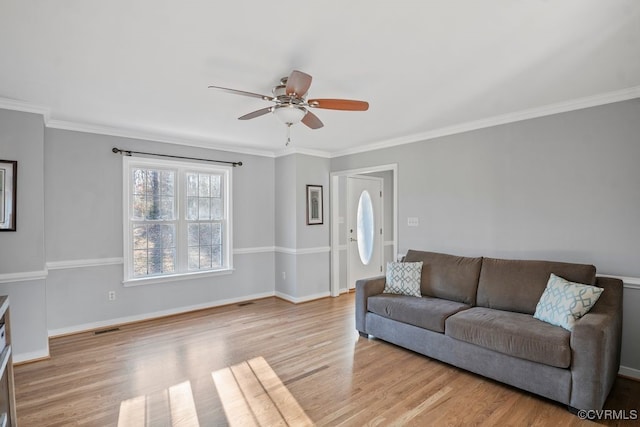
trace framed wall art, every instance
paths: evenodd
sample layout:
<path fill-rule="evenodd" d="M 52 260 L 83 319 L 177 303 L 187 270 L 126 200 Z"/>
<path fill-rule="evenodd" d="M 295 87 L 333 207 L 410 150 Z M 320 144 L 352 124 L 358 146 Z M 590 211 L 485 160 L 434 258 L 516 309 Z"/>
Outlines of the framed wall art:
<path fill-rule="evenodd" d="M 307 225 L 316 225 L 323 224 L 323 187 L 320 185 L 307 185 Z"/>
<path fill-rule="evenodd" d="M 0 160 L 0 231 L 16 231 L 16 199 L 17 177 L 17 161 Z"/>

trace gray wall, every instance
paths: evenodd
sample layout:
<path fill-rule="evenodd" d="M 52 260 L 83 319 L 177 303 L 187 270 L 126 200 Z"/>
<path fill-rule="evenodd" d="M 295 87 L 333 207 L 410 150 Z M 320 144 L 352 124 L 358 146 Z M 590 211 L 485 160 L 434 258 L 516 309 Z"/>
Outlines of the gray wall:
<path fill-rule="evenodd" d="M 47 261 L 51 267 L 47 281 L 47 316 L 49 333 L 54 335 L 116 322 L 132 320 L 273 294 L 274 261 L 273 257 L 275 212 L 274 159 L 146 141 L 47 128 L 45 135 L 45 202 L 47 213 L 45 232 Z M 122 207 L 122 157 L 111 152 L 113 146 L 124 149 L 232 161 L 241 160 L 244 165 L 233 169 L 233 246 L 242 253 L 234 255 L 234 270 L 232 274 L 212 277 L 180 280 L 168 283 L 127 287 L 122 286 L 123 272 L 122 263 L 82 266 L 95 260 L 110 260 L 123 257 Z M 116 291 L 116 301 L 108 301 L 108 291 Z M 60 268 L 60 263 L 72 266 Z"/>
<path fill-rule="evenodd" d="M 330 218 L 329 193 L 329 160 L 301 154 L 291 154 L 276 159 L 275 175 L 276 191 L 275 222 L 276 241 L 275 282 L 276 295 L 294 302 L 298 302 L 329 295 L 330 287 L 329 222 Z M 323 199 L 324 223 L 320 225 L 306 225 L 306 185 L 323 185 Z"/>
<path fill-rule="evenodd" d="M 329 173 L 330 163 L 329 159 L 297 154 L 296 159 L 297 164 L 296 175 L 297 213 L 296 219 L 297 229 L 296 242 L 297 248 L 311 253 L 303 253 L 298 255 L 297 281 L 298 285 L 298 298 L 307 299 L 330 295 L 330 214 Z M 306 185 L 321 185 L 323 189 L 323 224 L 306 225 L 306 200 L 307 190 Z"/>
<path fill-rule="evenodd" d="M 46 313 L 44 226 L 44 172 L 43 161 L 44 123 L 41 115 L 11 111 L 0 109 L 0 160 L 18 160 L 17 189 L 17 232 L 0 232 L 0 294 L 9 295 L 12 325 L 12 339 L 15 361 L 48 356 Z"/>
<path fill-rule="evenodd" d="M 275 186 L 278 190 L 275 195 L 276 199 L 275 208 L 275 242 L 276 246 L 284 248 L 295 248 L 297 227 L 295 226 L 297 219 L 297 209 L 296 172 L 296 156 L 292 155 L 286 156 L 275 158 Z"/>
<path fill-rule="evenodd" d="M 296 156 L 296 177 L 295 181 L 296 185 L 297 211 L 296 220 L 297 228 L 296 243 L 298 248 L 306 248 L 327 247 L 330 243 L 329 225 L 330 221 L 329 190 L 329 159 L 297 154 Z M 309 225 L 306 224 L 306 196 L 307 192 L 306 185 L 321 185 L 323 188 L 323 224 Z"/>
<path fill-rule="evenodd" d="M 44 238 L 43 161 L 44 125 L 42 116 L 35 114 L 22 113 L 0 109 L 0 160 L 18 160 L 18 167 L 17 186 L 18 190 L 17 207 L 17 232 L 0 232 L 1 243 L 0 250 L 0 273 L 15 273 L 39 271 L 44 270 L 45 257 L 44 252 Z"/>
<path fill-rule="evenodd" d="M 640 278 L 640 170 L 637 165 L 640 154 L 640 99 L 628 101 L 499 126 L 431 140 L 331 159 L 331 171 L 338 171 L 398 162 L 399 230 L 399 252 L 404 252 L 409 248 L 446 252 L 463 255 L 547 259 L 595 264 L 599 273 Z M 638 301 L 635 287 L 626 286 L 624 323 L 626 340 L 623 344 L 623 365 L 640 370 L 639 355 L 627 338 L 640 336 L 640 306 L 627 307 L 629 301 Z M 419 227 L 407 227 L 407 217 L 419 217 Z"/>

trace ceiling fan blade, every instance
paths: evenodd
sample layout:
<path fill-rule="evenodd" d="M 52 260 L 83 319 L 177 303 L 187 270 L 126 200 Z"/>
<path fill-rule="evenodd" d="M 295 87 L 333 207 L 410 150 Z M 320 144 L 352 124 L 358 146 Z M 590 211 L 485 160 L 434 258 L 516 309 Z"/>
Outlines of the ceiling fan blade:
<path fill-rule="evenodd" d="M 307 101 L 308 107 L 319 108 L 336 110 L 357 111 L 364 111 L 368 110 L 369 106 L 368 102 L 355 100 L 339 99 L 313 99 Z"/>
<path fill-rule="evenodd" d="M 266 114 L 272 111 L 273 107 L 265 107 L 267 108 L 260 109 L 242 116 L 237 119 L 241 120 L 247 120 L 255 118 Z"/>
<path fill-rule="evenodd" d="M 311 76 L 303 72 L 296 70 L 295 69 L 287 79 L 286 92 L 287 95 L 292 95 L 294 94 L 300 97 L 304 96 L 307 92 L 311 84 L 312 78 Z"/>
<path fill-rule="evenodd" d="M 312 112 L 308 111 L 307 111 L 306 115 L 302 118 L 301 122 L 311 129 L 316 129 L 320 128 L 324 126 L 320 119 L 314 114 Z"/>
<path fill-rule="evenodd" d="M 220 90 L 233 94 L 247 96 L 251 97 L 258 98 L 268 101 L 273 101 L 276 99 L 270 96 L 258 94 L 250 92 L 244 91 L 228 88 L 211 85 L 207 87 Z"/>

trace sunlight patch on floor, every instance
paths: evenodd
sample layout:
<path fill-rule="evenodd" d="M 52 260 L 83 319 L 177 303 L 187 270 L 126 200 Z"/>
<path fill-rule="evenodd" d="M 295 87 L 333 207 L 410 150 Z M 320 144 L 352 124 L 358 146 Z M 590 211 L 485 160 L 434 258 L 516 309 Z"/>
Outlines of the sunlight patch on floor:
<path fill-rule="evenodd" d="M 125 427 L 146 426 L 146 396 L 139 396 L 134 398 L 121 402 L 118 423 L 118 427 Z"/>
<path fill-rule="evenodd" d="M 212 376 L 230 426 L 310 426 L 314 425 L 296 400 L 263 357 L 259 357 L 213 372 Z"/>
<path fill-rule="evenodd" d="M 257 357 L 232 366 L 215 371 L 211 375 L 219 396 L 229 426 L 310 426 L 314 425 L 297 401 L 263 357 Z M 190 381 L 186 381 L 154 393 L 138 396 L 121 402 L 117 427 L 144 427 L 159 424 L 175 427 L 200 427 L 192 389 Z"/>
<path fill-rule="evenodd" d="M 146 427 L 153 424 L 155 420 L 160 420 L 169 417 L 171 427 L 199 427 L 197 414 L 190 382 L 186 381 L 154 394 L 138 396 L 121 402 L 117 427 Z"/>
<path fill-rule="evenodd" d="M 169 388 L 169 398 L 171 415 L 172 427 L 199 427 L 198 419 L 192 392 L 191 386 L 189 381 L 187 381 Z"/>

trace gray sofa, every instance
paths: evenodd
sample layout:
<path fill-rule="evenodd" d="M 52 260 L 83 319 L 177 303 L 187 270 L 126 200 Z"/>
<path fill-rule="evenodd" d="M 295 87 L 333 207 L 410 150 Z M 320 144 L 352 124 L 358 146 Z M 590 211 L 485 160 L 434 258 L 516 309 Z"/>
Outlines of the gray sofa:
<path fill-rule="evenodd" d="M 417 297 L 384 293 L 385 277 L 358 280 L 356 284 L 356 328 L 362 336 L 371 335 L 430 357 L 565 404 L 572 410 L 601 410 L 619 370 L 622 321 L 622 283 L 619 279 L 596 277 L 596 267 L 589 265 L 545 261 L 474 258 L 410 250 L 405 257 L 406 262 L 422 261 L 421 297 Z M 572 331 L 537 320 L 532 315 L 552 273 L 574 282 L 591 284 L 605 289 L 591 311 L 577 321 Z"/>

